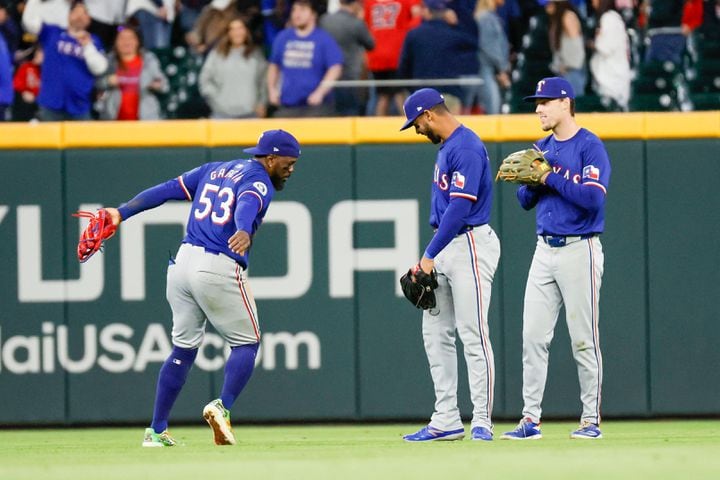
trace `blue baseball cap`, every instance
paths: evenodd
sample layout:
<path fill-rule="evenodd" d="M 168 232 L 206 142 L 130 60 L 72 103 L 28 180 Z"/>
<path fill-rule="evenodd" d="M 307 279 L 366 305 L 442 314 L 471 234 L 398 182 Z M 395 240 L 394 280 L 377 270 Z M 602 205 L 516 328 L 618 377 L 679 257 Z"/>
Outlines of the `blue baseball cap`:
<path fill-rule="evenodd" d="M 534 95 L 524 97 L 524 101 L 533 101 L 536 99 L 552 99 L 567 98 L 574 99 L 575 97 L 574 91 L 570 83 L 566 79 L 559 77 L 548 77 L 542 79 L 537 83 L 536 90 Z"/>
<path fill-rule="evenodd" d="M 257 146 L 243 150 L 244 152 L 259 156 L 270 155 L 287 156 L 297 158 L 301 155 L 300 145 L 296 138 L 289 133 L 280 129 L 276 130 L 269 130 L 262 133 L 258 140 Z"/>
<path fill-rule="evenodd" d="M 423 88 L 413 93 L 405 100 L 403 108 L 407 119 L 399 131 L 402 131 L 410 127 L 417 118 L 419 116 L 425 111 L 430 109 L 436 105 L 444 102 L 444 98 L 437 90 L 430 88 Z"/>

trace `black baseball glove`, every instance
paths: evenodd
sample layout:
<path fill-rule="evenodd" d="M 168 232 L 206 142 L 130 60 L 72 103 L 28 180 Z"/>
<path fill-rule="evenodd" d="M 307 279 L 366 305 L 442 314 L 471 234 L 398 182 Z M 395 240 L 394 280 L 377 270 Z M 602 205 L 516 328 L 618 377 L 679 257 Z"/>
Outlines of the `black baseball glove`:
<path fill-rule="evenodd" d="M 405 297 L 416 307 L 425 310 L 436 307 L 436 299 L 434 291 L 438 286 L 435 269 L 429 275 L 423 271 L 418 264 L 400 278 L 400 283 Z"/>

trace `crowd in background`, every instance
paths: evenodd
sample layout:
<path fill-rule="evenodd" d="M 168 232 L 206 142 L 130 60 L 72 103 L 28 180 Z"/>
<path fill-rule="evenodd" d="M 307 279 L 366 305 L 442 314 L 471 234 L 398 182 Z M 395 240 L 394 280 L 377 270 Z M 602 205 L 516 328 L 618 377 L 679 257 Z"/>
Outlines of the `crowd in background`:
<path fill-rule="evenodd" d="M 429 86 L 441 90 L 456 113 L 501 113 L 504 95 L 514 82 L 511 74 L 533 18 L 546 22 L 551 72 L 569 80 L 579 97 L 586 93 L 610 98 L 619 110 L 627 110 L 633 68 L 628 27 L 644 33 L 648 40 L 642 61 L 681 62 L 686 39 L 698 27 L 719 28 L 720 0 L 421 0 L 51 0 L 0 0 L 0 119 L 54 121 L 98 118 L 112 120 L 163 119 L 161 100 L 169 90 L 167 74 L 158 55 L 164 50 L 182 47 L 185 54 L 200 59 L 199 92 L 207 109 L 197 115 L 215 118 L 281 117 L 394 114 L 400 112 L 403 98 L 414 89 Z"/>

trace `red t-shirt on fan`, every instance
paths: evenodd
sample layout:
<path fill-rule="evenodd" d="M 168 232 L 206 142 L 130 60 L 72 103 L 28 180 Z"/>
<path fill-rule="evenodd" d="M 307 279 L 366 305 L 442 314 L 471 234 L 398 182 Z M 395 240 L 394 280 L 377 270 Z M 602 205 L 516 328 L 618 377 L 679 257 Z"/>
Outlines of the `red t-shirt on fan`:
<path fill-rule="evenodd" d="M 140 77 L 143 63 L 142 57 L 138 55 L 129 61 L 125 62 L 124 67 L 119 67 L 116 73 L 118 81 L 118 87 L 121 93 L 121 100 L 117 120 L 139 120 Z"/>
<path fill-rule="evenodd" d="M 412 10 L 413 6 L 421 6 L 421 0 L 366 0 L 364 4 L 365 12 L 365 20 L 376 44 L 376 48 L 367 53 L 368 67 L 371 71 L 384 71 L 397 69 L 400 55 L 405 36 L 409 30 L 420 24 L 421 20 L 419 15 L 413 17 Z"/>

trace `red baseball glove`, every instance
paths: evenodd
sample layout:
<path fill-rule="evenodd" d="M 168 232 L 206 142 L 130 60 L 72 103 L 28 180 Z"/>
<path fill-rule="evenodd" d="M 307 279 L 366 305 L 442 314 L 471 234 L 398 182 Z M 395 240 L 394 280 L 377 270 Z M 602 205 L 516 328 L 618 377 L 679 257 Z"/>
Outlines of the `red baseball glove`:
<path fill-rule="evenodd" d="M 111 237 L 115 234 L 117 228 L 113 223 L 112 218 L 106 209 L 101 209 L 94 213 L 86 211 L 79 211 L 72 215 L 81 218 L 89 218 L 89 223 L 81 235 L 77 247 L 77 256 L 80 263 L 84 263 L 102 247 L 103 242 Z"/>

